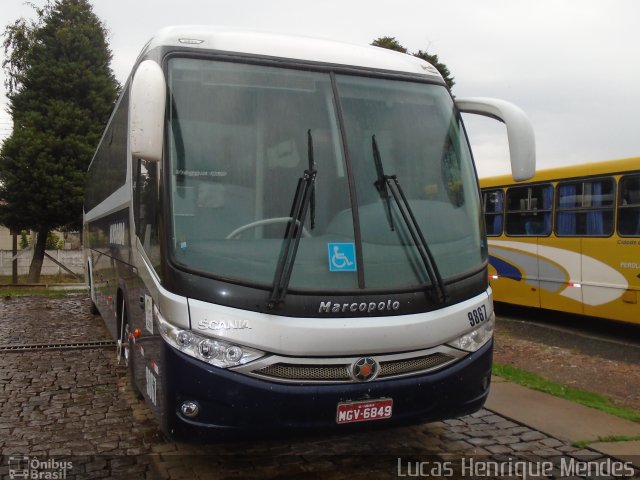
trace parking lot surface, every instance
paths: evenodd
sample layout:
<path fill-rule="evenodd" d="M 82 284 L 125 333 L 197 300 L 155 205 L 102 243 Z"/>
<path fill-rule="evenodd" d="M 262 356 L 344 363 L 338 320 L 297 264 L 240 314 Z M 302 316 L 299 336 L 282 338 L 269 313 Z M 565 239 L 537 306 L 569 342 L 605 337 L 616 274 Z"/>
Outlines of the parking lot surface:
<path fill-rule="evenodd" d="M 594 474 L 617 462 L 587 448 L 579 448 L 485 409 L 467 417 L 417 426 L 338 436 L 317 436 L 261 441 L 249 437 L 232 443 L 202 446 L 171 442 L 163 438 L 144 402 L 137 399 L 130 389 L 125 368 L 116 364 L 115 347 L 99 317 L 90 314 L 86 295 L 70 295 L 63 298 L 17 297 L 0 299 L 0 477 L 5 478 L 33 478 L 21 474 L 41 473 L 40 478 L 170 478 L 304 478 L 357 479 L 414 477 L 449 478 L 605 478 Z M 632 478 L 635 473 L 624 470 L 621 477 Z M 566 467 L 582 467 L 583 471 Z"/>

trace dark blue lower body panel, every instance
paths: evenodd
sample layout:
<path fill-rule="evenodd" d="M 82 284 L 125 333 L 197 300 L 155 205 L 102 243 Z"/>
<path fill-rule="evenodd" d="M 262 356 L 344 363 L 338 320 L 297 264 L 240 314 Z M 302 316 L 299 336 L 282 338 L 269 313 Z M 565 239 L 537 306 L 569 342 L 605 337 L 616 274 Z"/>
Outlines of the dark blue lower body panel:
<path fill-rule="evenodd" d="M 165 372 L 162 389 L 164 397 L 163 429 L 170 437 L 186 441 L 210 441 L 248 432 L 270 435 L 310 431 L 351 431 L 359 429 L 422 423 L 469 414 L 481 408 L 488 395 L 491 371 L 493 343 L 491 342 L 478 351 L 443 369 L 433 373 L 392 380 L 355 384 L 307 385 L 284 384 L 265 381 L 206 365 L 179 352 L 165 344 L 162 363 Z M 378 398 L 393 398 L 393 415 L 391 419 L 351 424 L 336 424 L 337 403 Z M 189 420 L 180 413 L 180 405 L 185 401 L 197 401 L 201 408 L 197 417 Z"/>

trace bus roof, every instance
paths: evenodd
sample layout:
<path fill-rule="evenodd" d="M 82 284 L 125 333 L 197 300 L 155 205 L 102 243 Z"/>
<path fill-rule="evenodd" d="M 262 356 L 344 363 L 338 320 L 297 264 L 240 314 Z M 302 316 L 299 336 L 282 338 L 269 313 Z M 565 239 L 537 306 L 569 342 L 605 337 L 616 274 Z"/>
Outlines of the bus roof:
<path fill-rule="evenodd" d="M 516 184 L 520 185 L 531 183 L 550 181 L 571 178 L 622 173 L 635 170 L 640 170 L 640 157 L 629 158 L 587 163 L 547 169 L 538 171 L 533 178 L 525 182 L 515 182 L 510 175 L 504 175 L 481 178 L 480 183 L 481 188 L 497 187 Z"/>
<path fill-rule="evenodd" d="M 142 52 L 141 57 L 147 52 L 157 47 L 168 46 L 175 46 L 184 48 L 220 51 L 299 60 L 393 71 L 421 75 L 433 81 L 444 82 L 438 70 L 427 62 L 414 56 L 378 47 L 347 44 L 329 40 L 236 29 L 225 27 L 197 26 L 171 26 L 160 30 L 150 41 Z"/>

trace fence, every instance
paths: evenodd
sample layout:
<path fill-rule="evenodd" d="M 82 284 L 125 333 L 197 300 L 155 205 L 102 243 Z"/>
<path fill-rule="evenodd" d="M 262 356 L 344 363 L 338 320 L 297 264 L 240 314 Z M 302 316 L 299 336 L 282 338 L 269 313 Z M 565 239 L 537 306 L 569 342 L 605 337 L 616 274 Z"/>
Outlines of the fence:
<path fill-rule="evenodd" d="M 81 277 L 83 276 L 83 254 L 82 250 L 47 250 L 46 253 L 56 260 Z M 7 276 L 11 276 L 12 272 L 12 252 L 9 250 L 0 250 L 0 275 Z M 58 265 L 45 256 L 41 273 L 43 275 L 56 275 L 67 272 Z M 33 252 L 29 251 L 24 253 L 18 257 L 18 275 L 24 275 L 28 274 Z"/>

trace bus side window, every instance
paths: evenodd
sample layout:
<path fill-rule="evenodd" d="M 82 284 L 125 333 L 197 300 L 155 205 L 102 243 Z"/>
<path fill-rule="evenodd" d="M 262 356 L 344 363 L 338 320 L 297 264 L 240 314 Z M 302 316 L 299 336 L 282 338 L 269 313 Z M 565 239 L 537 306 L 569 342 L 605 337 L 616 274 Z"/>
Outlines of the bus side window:
<path fill-rule="evenodd" d="M 507 189 L 507 215 L 505 228 L 507 235 L 518 236 L 548 236 L 551 232 L 552 217 L 553 189 L 553 185 L 535 185 L 531 186 L 515 187 Z"/>
<path fill-rule="evenodd" d="M 559 182 L 558 187 L 558 193 L 556 225 L 556 235 L 561 236 L 608 236 L 612 234 L 613 228 L 615 185 L 612 178 L 599 178 L 599 179 Z"/>
<path fill-rule="evenodd" d="M 576 203 L 576 189 L 577 187 L 575 183 L 562 183 L 558 185 L 558 200 L 556 222 L 556 234 L 559 236 L 567 236 L 576 235 L 577 231 L 576 224 L 577 215 L 575 211 L 561 211 L 564 209 L 575 208 Z"/>
<path fill-rule="evenodd" d="M 583 208 L 587 209 L 585 216 L 585 235 L 590 236 L 610 236 L 613 232 L 614 224 L 615 184 L 612 178 L 603 178 L 601 179 L 594 179 L 583 184 Z"/>
<path fill-rule="evenodd" d="M 159 211 L 158 204 L 159 199 L 158 170 L 158 166 L 157 162 L 138 159 L 135 165 L 136 169 L 133 186 L 134 200 L 134 218 L 136 223 L 135 228 L 136 233 L 144 249 L 157 272 L 160 264 L 160 251 L 158 227 L 158 215 Z"/>
<path fill-rule="evenodd" d="M 503 190 L 487 190 L 483 192 L 483 205 L 485 217 L 486 230 L 487 236 L 499 236 L 502 234 L 503 220 L 504 194 Z"/>
<path fill-rule="evenodd" d="M 628 175 L 621 178 L 620 185 L 620 192 L 618 218 L 618 233 L 622 236 L 640 236 L 640 175 Z"/>

